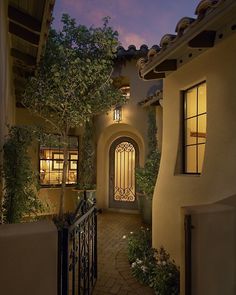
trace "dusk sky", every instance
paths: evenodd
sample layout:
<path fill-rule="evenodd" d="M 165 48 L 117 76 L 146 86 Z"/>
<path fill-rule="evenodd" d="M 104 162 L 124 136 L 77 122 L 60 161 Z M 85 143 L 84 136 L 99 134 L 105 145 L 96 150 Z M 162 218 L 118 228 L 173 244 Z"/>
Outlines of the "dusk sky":
<path fill-rule="evenodd" d="M 200 0 L 56 0 L 54 11 L 54 26 L 58 29 L 62 13 L 67 13 L 72 17 L 76 19 L 77 23 L 89 26 L 101 26 L 103 17 L 107 16 L 111 17 L 110 25 L 119 32 L 119 39 L 125 49 L 132 44 L 139 48 L 139 45 L 146 44 L 150 47 L 155 44 L 159 44 L 161 37 L 167 33 L 175 34 L 175 28 L 178 21 L 185 16 L 194 17 L 195 9 Z"/>

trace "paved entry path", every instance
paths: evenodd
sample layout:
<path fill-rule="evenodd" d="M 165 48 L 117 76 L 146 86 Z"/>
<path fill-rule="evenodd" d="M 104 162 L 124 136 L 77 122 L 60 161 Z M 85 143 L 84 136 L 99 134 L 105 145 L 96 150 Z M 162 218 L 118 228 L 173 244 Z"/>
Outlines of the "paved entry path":
<path fill-rule="evenodd" d="M 127 254 L 127 240 L 122 238 L 123 236 L 128 234 L 132 231 L 136 230 L 142 225 L 141 222 L 140 216 L 135 214 L 129 214 L 108 212 L 104 212 L 98 215 L 98 279 L 94 290 L 93 295 L 106 295 L 110 294 L 125 295 L 151 295 L 155 292 L 150 288 L 142 285 L 132 276 Z"/>

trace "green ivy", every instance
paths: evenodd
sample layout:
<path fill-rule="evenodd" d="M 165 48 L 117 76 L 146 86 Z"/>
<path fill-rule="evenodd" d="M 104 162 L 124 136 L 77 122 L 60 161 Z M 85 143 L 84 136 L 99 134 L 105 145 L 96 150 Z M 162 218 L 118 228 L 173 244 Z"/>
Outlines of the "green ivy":
<path fill-rule="evenodd" d="M 149 151 L 147 159 L 144 167 L 140 167 L 136 169 L 136 178 L 138 190 L 139 191 L 145 194 L 146 196 L 147 197 L 152 199 L 154 190 L 159 169 L 161 155 L 157 148 L 157 143 L 156 134 L 157 130 L 156 125 L 156 120 L 155 116 L 156 116 L 155 110 L 156 109 L 152 108 L 149 110 L 148 123 L 148 143 Z"/>
<path fill-rule="evenodd" d="M 43 211 L 44 207 L 43 205 L 36 195 L 39 188 L 37 178 L 31 167 L 31 160 L 28 154 L 28 149 L 32 142 L 33 138 L 33 134 L 32 129 L 22 126 L 16 126 L 9 129 L 9 135 L 3 147 L 3 173 L 5 186 L 4 187 L 3 214 L 4 222 L 9 223 L 17 223 L 22 222 L 24 215 L 36 215 L 39 211 Z"/>

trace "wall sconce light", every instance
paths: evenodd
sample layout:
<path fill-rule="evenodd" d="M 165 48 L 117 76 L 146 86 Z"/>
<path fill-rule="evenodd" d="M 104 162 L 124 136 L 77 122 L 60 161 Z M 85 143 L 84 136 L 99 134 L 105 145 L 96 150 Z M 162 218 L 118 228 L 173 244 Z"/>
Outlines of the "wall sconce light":
<path fill-rule="evenodd" d="M 118 123 L 119 122 L 122 120 L 122 107 L 120 106 L 116 106 L 113 111 L 113 120 Z"/>

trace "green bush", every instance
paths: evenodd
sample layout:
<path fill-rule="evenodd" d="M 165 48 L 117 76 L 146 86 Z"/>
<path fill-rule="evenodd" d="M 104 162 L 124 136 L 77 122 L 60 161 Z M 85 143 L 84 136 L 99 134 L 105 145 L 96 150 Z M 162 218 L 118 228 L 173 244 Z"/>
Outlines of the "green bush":
<path fill-rule="evenodd" d="M 155 294 L 160 295 L 178 295 L 179 293 L 179 270 L 175 263 L 175 261 L 170 258 L 170 256 L 166 250 L 162 247 L 158 250 L 160 251 L 155 250 L 155 257 L 156 263 L 154 268 L 153 268 L 151 273 L 149 285 L 155 290 Z"/>
<path fill-rule="evenodd" d="M 3 214 L 4 222 L 9 223 L 15 223 L 22 222 L 24 215 L 37 215 L 37 213 L 43 211 L 44 207 L 41 201 L 38 199 L 37 194 L 39 187 L 37 178 L 31 166 L 31 160 L 28 154 L 28 149 L 32 142 L 33 138 L 33 130 L 25 126 L 16 126 L 9 129 L 9 135 L 3 147 L 3 165 L 4 187 Z"/>
<path fill-rule="evenodd" d="M 144 168 L 137 168 L 136 171 L 136 178 L 138 190 L 143 193 L 148 197 L 152 199 L 153 194 L 159 169 L 160 160 L 161 154 L 156 150 L 152 152 L 152 153 L 146 161 Z"/>
<path fill-rule="evenodd" d="M 132 274 L 142 283 L 148 285 L 155 290 L 155 294 L 160 295 L 179 295 L 179 270 L 174 261 L 170 257 L 166 250 L 162 247 L 158 250 L 153 249 L 151 246 L 151 232 L 149 229 L 145 229 L 141 228 L 138 232 L 133 233 L 129 235 L 128 240 L 128 257 L 130 264 L 131 262 Z"/>
<path fill-rule="evenodd" d="M 144 167 L 140 167 L 136 169 L 136 176 L 137 188 L 139 192 L 145 194 L 146 197 L 152 199 L 155 186 L 158 174 L 160 162 L 161 155 L 159 151 L 158 152 L 158 147 L 156 135 L 157 131 L 156 122 L 156 114 L 155 107 L 154 109 L 153 107 L 149 109 L 148 118 L 148 143 L 149 151 L 146 162 Z"/>
<path fill-rule="evenodd" d="M 151 231 L 148 229 L 141 228 L 140 230 L 130 234 L 128 238 L 128 258 L 130 263 L 134 263 L 137 259 L 142 259 L 151 255 Z"/>

